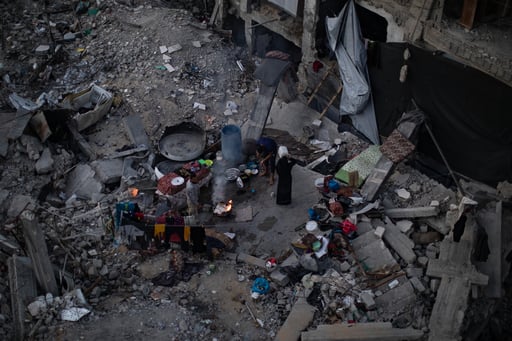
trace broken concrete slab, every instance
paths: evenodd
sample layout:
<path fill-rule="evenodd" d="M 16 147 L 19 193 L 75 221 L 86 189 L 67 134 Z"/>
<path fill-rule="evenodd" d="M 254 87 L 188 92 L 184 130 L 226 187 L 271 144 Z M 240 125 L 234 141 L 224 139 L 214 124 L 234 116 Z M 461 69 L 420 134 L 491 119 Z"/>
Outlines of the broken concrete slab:
<path fill-rule="evenodd" d="M 290 313 L 284 323 L 281 327 L 276 336 L 275 341 L 297 341 L 301 336 L 301 332 L 308 327 L 313 320 L 314 314 L 316 308 L 308 304 L 306 298 L 298 298 L 293 307 Z"/>
<path fill-rule="evenodd" d="M 406 234 L 411 231 L 412 228 L 414 224 L 412 221 L 408 220 L 399 220 L 401 221 L 397 221 L 395 225 L 399 228 L 402 233 Z"/>
<path fill-rule="evenodd" d="M 40 157 L 35 164 L 35 169 L 38 175 L 39 174 L 46 174 L 52 171 L 53 170 L 54 160 L 53 160 L 51 152 L 49 148 L 44 148 L 44 149 Z"/>
<path fill-rule="evenodd" d="M 265 268 L 265 260 L 243 253 L 239 253 L 237 257 L 237 261 L 242 262 L 253 265 L 263 268 Z"/>
<path fill-rule="evenodd" d="M 488 277 L 478 272 L 471 262 L 471 257 L 473 249 L 474 237 L 476 222 L 473 216 L 468 215 L 465 230 L 459 242 L 455 242 L 448 238 L 444 239 L 440 246 L 440 250 L 439 259 L 430 260 L 426 274 L 431 277 L 441 277 L 441 282 L 437 291 L 436 299 L 430 319 L 429 326 L 430 331 L 429 340 L 456 340 L 460 339 L 460 330 L 462 326 L 472 284 L 487 285 L 488 281 Z"/>
<path fill-rule="evenodd" d="M 479 226 L 484 229 L 487 234 L 487 239 L 489 250 L 490 252 L 486 261 L 475 262 L 476 267 L 480 272 L 489 276 L 489 284 L 484 288 L 485 296 L 492 298 L 500 298 L 502 295 L 502 278 L 504 277 L 502 273 L 502 262 L 506 262 L 506 254 L 502 254 L 502 202 L 490 202 L 485 209 L 478 210 L 477 221 Z"/>
<path fill-rule="evenodd" d="M 66 195 L 69 199 L 72 195 L 76 195 L 78 198 L 91 199 L 96 195 L 102 192 L 104 187 L 102 183 L 95 179 L 95 173 L 93 169 L 87 164 L 78 164 L 73 171 L 68 174 L 68 180 L 66 186 Z"/>
<path fill-rule="evenodd" d="M 52 133 L 48 123 L 44 114 L 42 111 L 39 111 L 31 117 L 30 121 L 30 125 L 37 134 L 40 140 L 44 143 Z"/>
<path fill-rule="evenodd" d="M 420 293 L 421 293 L 425 292 L 426 288 L 425 287 L 421 281 L 418 277 L 413 277 L 409 279 L 414 288 Z"/>
<path fill-rule="evenodd" d="M 394 163 L 385 156 L 383 154 L 379 159 L 377 163 L 365 182 L 361 190 L 361 194 L 367 201 L 371 201 L 375 200 L 379 190 L 388 177 L 394 165 Z"/>
<path fill-rule="evenodd" d="M 131 141 L 136 147 L 145 147 L 149 149 L 151 148 L 151 143 L 147 134 L 144 128 L 144 125 L 139 115 L 135 114 L 132 114 L 122 119 L 125 125 L 126 130 Z"/>
<path fill-rule="evenodd" d="M 240 208 L 236 208 L 234 214 L 235 212 L 235 221 L 238 222 L 244 222 L 251 221 L 253 218 L 253 211 L 252 206 L 246 206 L 248 207 Z"/>
<path fill-rule="evenodd" d="M 27 154 L 30 159 L 35 161 L 39 159 L 40 155 L 44 148 L 42 144 L 39 139 L 33 136 L 24 134 L 20 137 L 20 141 L 21 143 L 26 149 Z"/>
<path fill-rule="evenodd" d="M 472 283 L 484 286 L 488 284 L 489 277 L 477 271 L 475 267 L 471 262 L 469 257 L 472 250 L 472 246 L 470 242 L 463 240 L 457 243 L 446 239 L 441 243 L 439 259 L 432 259 L 428 261 L 428 266 L 426 274 L 431 277 L 443 277 L 443 276 L 464 278 Z"/>
<path fill-rule="evenodd" d="M 274 282 L 281 286 L 286 286 L 289 282 L 290 280 L 287 274 L 282 273 L 278 268 L 270 273 L 270 277 L 272 280 Z"/>
<path fill-rule="evenodd" d="M 447 235 L 450 232 L 451 228 L 447 223 L 445 217 L 429 217 L 431 218 L 422 219 L 421 218 L 420 223 L 424 223 L 433 229 L 443 234 L 443 235 Z M 433 206 L 431 207 L 435 207 L 437 206 Z"/>
<path fill-rule="evenodd" d="M 118 158 L 114 159 L 108 159 L 98 160 L 91 162 L 91 166 L 95 172 L 95 174 L 101 183 L 106 184 L 114 184 L 119 182 L 121 178 L 123 169 L 123 160 Z"/>
<path fill-rule="evenodd" d="M 400 312 L 416 303 L 416 295 L 413 287 L 409 280 L 404 275 L 397 278 L 391 282 L 377 287 L 375 291 L 380 290 L 383 294 L 375 298 L 376 305 L 379 309 L 383 309 L 387 313 L 393 313 Z M 390 289 L 390 283 L 393 283 L 392 287 Z"/>
<path fill-rule="evenodd" d="M 376 236 L 373 231 L 370 231 L 353 240 L 352 243 L 355 255 L 361 264 L 362 263 L 369 271 L 377 271 L 383 269 L 399 269 L 399 265 L 391 254 L 389 250 L 381 239 Z"/>
<path fill-rule="evenodd" d="M 14 140 L 22 136 L 24 130 L 28 123 L 31 118 L 32 114 L 25 112 L 2 112 L 0 115 L 0 156 L 7 157 L 7 153 L 9 144 L 9 140 Z"/>
<path fill-rule="evenodd" d="M 8 209 L 7 214 L 8 217 L 13 218 L 19 216 L 24 209 L 35 203 L 35 202 L 32 197 L 24 195 L 17 195 L 12 198 L 11 203 Z"/>
<path fill-rule="evenodd" d="M 372 340 L 379 341 L 412 340 L 420 339 L 423 335 L 423 331 L 412 328 L 393 328 L 392 322 L 375 322 L 371 323 L 356 323 L 354 324 L 344 323 L 328 325 L 319 325 L 316 330 L 307 331 L 301 333 L 301 341 L 356 341 L 354 340 L 368 341 Z"/>
<path fill-rule="evenodd" d="M 384 214 L 390 218 L 396 219 L 401 218 L 415 218 L 426 217 L 437 216 L 438 212 L 438 208 L 431 206 L 427 206 L 423 207 L 400 208 L 386 209 L 384 210 Z"/>
<path fill-rule="evenodd" d="M 414 263 L 416 259 L 416 255 L 413 250 L 415 245 L 413 241 L 400 231 L 399 228 L 394 225 L 388 217 L 385 223 L 385 232 L 383 237 L 387 244 L 391 246 L 398 254 L 400 257 L 410 264 Z"/>

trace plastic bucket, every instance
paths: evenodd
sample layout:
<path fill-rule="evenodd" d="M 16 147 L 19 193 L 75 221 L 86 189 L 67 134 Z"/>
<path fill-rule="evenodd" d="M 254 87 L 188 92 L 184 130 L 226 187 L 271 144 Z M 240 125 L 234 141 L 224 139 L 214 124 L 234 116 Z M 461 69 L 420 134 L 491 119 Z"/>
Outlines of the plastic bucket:
<path fill-rule="evenodd" d="M 241 131 L 239 127 L 235 125 L 227 125 L 222 128 L 221 133 L 221 147 L 222 151 L 223 159 L 230 163 L 237 164 L 241 162 L 242 158 L 242 148 Z"/>

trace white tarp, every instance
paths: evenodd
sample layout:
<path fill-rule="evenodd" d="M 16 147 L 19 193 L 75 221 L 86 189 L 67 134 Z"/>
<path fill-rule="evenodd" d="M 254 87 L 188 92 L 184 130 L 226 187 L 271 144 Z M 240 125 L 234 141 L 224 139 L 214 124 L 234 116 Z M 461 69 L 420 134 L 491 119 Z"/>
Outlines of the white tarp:
<path fill-rule="evenodd" d="M 354 127 L 362 133 L 371 141 L 376 144 L 380 144 L 373 102 L 371 94 L 367 64 L 366 50 L 359 23 L 356 12 L 354 1 L 350 0 L 343 8 L 338 16 L 333 18 L 326 18 L 326 30 L 330 48 L 335 52 L 338 63 L 343 86 L 340 104 L 340 115 L 350 115 Z"/>

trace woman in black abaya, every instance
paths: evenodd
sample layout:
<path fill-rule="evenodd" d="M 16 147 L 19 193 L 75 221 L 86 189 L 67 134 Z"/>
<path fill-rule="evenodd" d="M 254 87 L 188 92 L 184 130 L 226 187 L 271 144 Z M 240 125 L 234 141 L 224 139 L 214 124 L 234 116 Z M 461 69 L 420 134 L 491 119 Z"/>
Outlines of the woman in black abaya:
<path fill-rule="evenodd" d="M 279 153 L 278 153 L 280 157 L 278 161 L 276 166 L 276 170 L 278 175 L 277 194 L 276 199 L 276 204 L 281 205 L 287 205 L 291 203 L 292 181 L 292 177 L 291 173 L 292 167 L 296 164 L 296 160 L 289 157 L 288 153 L 286 148 L 280 148 Z"/>

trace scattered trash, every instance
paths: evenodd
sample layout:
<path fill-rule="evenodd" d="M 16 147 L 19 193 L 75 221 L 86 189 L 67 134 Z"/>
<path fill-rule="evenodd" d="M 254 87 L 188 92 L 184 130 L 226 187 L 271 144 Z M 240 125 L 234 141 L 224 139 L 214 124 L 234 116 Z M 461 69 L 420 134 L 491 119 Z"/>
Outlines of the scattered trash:
<path fill-rule="evenodd" d="M 171 64 L 164 64 L 165 69 L 169 72 L 171 73 L 175 71 L 176 71 L 176 67 L 175 69 Z"/>
<path fill-rule="evenodd" d="M 90 313 L 90 310 L 85 308 L 75 307 L 74 307 L 62 310 L 60 316 L 62 321 L 70 321 L 75 322 L 80 320 L 81 318 Z"/>
<path fill-rule="evenodd" d="M 96 85 L 93 85 L 87 89 L 77 93 L 67 96 L 59 105 L 63 108 L 71 109 L 77 112 L 72 119 L 78 131 L 81 131 L 89 127 L 94 124 L 104 116 L 105 116 L 110 109 L 113 101 L 113 97 L 111 93 Z M 81 112 L 82 109 L 90 110 L 82 113 Z"/>
<path fill-rule="evenodd" d="M 245 68 L 240 60 L 237 60 L 236 63 L 240 70 L 243 72 L 245 71 Z"/>
<path fill-rule="evenodd" d="M 257 299 L 262 295 L 268 293 L 270 289 L 270 285 L 268 281 L 265 278 L 259 277 L 254 280 L 253 285 L 251 291 L 251 296 L 253 299 Z"/>
<path fill-rule="evenodd" d="M 170 55 L 171 54 L 175 52 L 179 51 L 183 48 L 182 47 L 180 44 L 176 44 L 171 46 L 170 45 L 167 49 L 167 51 Z"/>
<path fill-rule="evenodd" d="M 266 261 L 265 266 L 268 272 L 270 272 L 274 271 L 277 267 L 277 261 L 273 256 Z"/>
<path fill-rule="evenodd" d="M 194 102 L 193 107 L 195 109 L 206 110 L 206 106 L 204 104 L 196 102 Z"/>
<path fill-rule="evenodd" d="M 200 48 L 201 46 L 201 42 L 199 41 L 192 41 L 192 45 L 197 48 Z"/>

